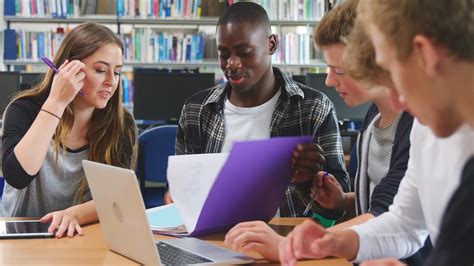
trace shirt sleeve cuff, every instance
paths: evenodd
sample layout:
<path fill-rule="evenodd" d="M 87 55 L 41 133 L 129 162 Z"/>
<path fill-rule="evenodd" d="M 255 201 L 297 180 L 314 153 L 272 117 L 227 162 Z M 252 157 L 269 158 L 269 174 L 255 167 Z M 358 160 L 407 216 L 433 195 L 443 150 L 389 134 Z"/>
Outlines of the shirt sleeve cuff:
<path fill-rule="evenodd" d="M 364 224 L 359 224 L 361 225 L 356 225 L 351 227 L 350 229 L 355 231 L 357 234 L 359 238 L 359 249 L 355 258 L 352 262 L 355 263 L 360 263 L 367 259 L 368 257 L 368 243 L 370 242 L 367 238 L 368 234 L 368 230 L 367 226 L 364 226 Z"/>

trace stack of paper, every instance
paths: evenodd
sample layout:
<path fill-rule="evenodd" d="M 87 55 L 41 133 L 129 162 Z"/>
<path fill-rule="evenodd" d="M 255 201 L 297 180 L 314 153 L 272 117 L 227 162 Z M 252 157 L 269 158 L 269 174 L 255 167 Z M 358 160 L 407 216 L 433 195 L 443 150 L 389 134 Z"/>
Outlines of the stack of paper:
<path fill-rule="evenodd" d="M 147 218 L 151 228 L 154 233 L 163 234 L 181 234 L 179 233 L 187 234 L 187 230 L 175 204 L 166 205 L 157 207 L 146 210 Z"/>

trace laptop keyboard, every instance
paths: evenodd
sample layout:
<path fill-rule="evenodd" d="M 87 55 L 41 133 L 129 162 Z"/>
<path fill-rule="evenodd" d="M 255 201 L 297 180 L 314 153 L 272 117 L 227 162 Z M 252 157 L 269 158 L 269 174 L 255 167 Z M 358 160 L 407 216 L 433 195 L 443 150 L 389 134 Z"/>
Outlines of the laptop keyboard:
<path fill-rule="evenodd" d="M 184 250 L 162 242 L 158 242 L 157 244 L 158 251 L 162 264 L 171 265 L 197 264 L 200 263 L 213 262 L 210 260 L 195 254 L 188 252 Z"/>

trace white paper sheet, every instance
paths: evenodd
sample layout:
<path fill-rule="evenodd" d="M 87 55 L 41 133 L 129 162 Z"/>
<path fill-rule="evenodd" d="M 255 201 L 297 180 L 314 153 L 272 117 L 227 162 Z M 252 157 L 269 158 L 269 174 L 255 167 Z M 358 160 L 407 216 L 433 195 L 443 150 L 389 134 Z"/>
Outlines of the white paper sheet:
<path fill-rule="evenodd" d="M 227 153 L 217 153 L 213 154 L 176 155 L 169 157 L 167 173 L 171 196 L 177 206 L 188 232 L 193 232 L 205 201 L 212 186 L 222 167 L 225 163 L 229 154 Z"/>

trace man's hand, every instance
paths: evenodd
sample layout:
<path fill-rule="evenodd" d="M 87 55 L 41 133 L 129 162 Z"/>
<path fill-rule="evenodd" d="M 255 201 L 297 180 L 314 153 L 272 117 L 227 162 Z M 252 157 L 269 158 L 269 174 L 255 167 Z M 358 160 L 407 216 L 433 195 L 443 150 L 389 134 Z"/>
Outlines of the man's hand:
<path fill-rule="evenodd" d="M 325 229 L 319 225 L 312 220 L 308 219 L 301 224 L 296 226 L 291 233 L 281 241 L 279 247 L 279 256 L 280 260 L 283 265 L 295 265 L 297 260 L 305 258 L 318 258 L 317 254 L 313 252 L 311 248 L 314 241 L 321 238 L 327 233 Z"/>
<path fill-rule="evenodd" d="M 292 166 L 295 171 L 293 178 L 293 182 L 305 182 L 312 181 L 315 175 L 320 171 L 321 171 L 325 162 L 324 153 L 323 149 L 317 144 L 313 143 L 309 143 L 307 144 L 299 144 L 296 148 L 293 153 L 292 160 Z"/>
<path fill-rule="evenodd" d="M 316 176 L 313 182 L 313 186 L 311 190 L 312 195 L 316 195 L 315 200 L 323 207 L 329 209 L 344 209 L 346 197 L 346 194 L 343 190 L 340 184 L 333 175 L 329 174 L 324 174 L 327 172 L 320 171 Z"/>
<path fill-rule="evenodd" d="M 309 219 L 307 219 L 301 224 L 295 227 L 295 229 L 285 238 L 280 242 L 279 251 L 280 262 L 284 265 L 296 265 L 296 261 L 300 259 L 311 258 L 323 258 L 329 256 L 341 257 L 352 260 L 356 257 L 359 247 L 359 239 L 356 232 L 352 230 L 347 230 L 332 232 L 327 231 L 321 226 Z"/>
<path fill-rule="evenodd" d="M 258 252 L 261 255 L 267 260 L 275 262 L 279 260 L 278 249 L 279 244 L 283 239 L 284 237 L 278 234 L 265 223 L 261 221 L 253 221 L 249 222 L 242 222 L 233 227 L 225 236 L 225 243 L 230 246 L 235 250 L 241 250 L 245 252 L 252 251 Z"/>

